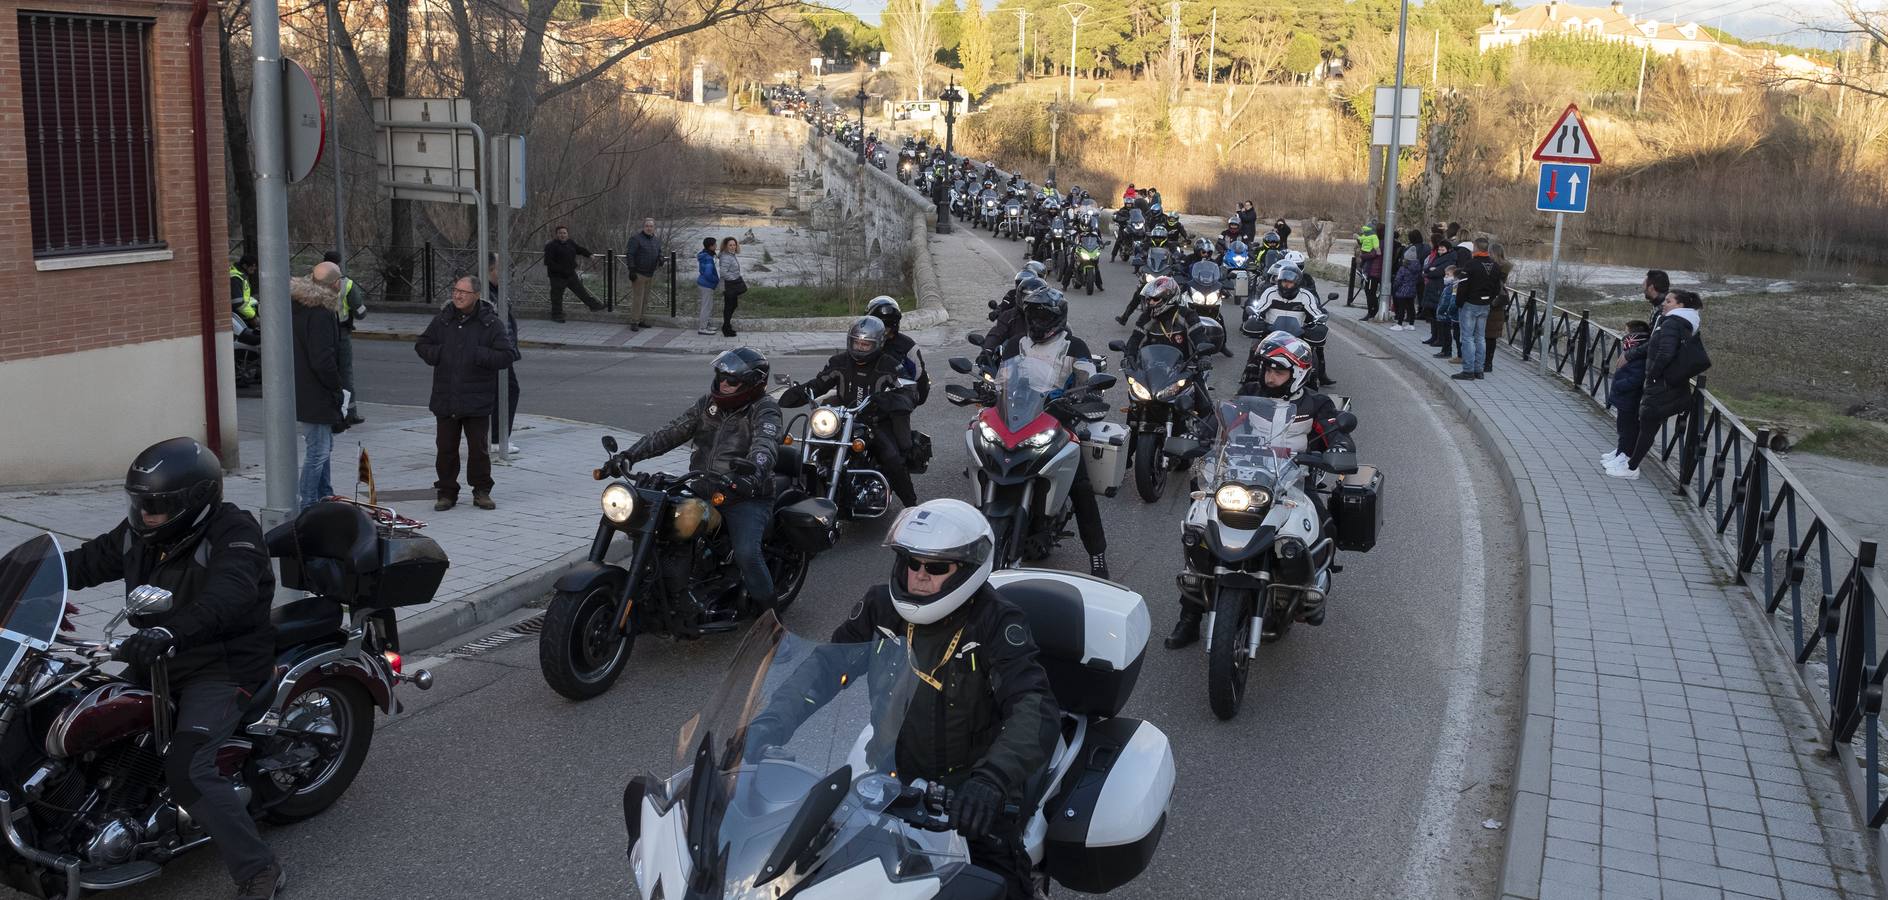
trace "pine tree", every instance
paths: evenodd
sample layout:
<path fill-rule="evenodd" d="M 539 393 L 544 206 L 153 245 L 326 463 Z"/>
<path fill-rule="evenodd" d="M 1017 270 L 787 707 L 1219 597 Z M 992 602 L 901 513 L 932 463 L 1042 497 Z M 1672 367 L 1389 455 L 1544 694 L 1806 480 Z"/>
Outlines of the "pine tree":
<path fill-rule="evenodd" d="M 1298 75 L 1308 75 L 1314 71 L 1322 61 L 1319 43 L 1315 37 L 1309 33 L 1301 31 L 1294 35 L 1287 48 L 1282 66 L 1288 71 Z"/>

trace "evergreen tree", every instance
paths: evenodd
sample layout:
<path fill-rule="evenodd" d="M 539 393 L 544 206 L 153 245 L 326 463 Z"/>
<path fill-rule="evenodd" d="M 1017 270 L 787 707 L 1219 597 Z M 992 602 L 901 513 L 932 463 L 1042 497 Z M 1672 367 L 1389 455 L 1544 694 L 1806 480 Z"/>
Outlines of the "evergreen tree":
<path fill-rule="evenodd" d="M 969 0 L 962 16 L 961 39 L 957 49 L 963 72 L 960 80 L 968 96 L 979 99 L 991 85 L 994 59 L 993 47 L 994 41 L 988 17 L 984 13 L 980 0 Z"/>
<path fill-rule="evenodd" d="M 1307 32 L 1301 31 L 1294 35 L 1287 47 L 1283 63 L 1283 67 L 1288 71 L 1300 75 L 1308 75 L 1314 71 L 1322 61 L 1321 50 L 1317 38 Z"/>

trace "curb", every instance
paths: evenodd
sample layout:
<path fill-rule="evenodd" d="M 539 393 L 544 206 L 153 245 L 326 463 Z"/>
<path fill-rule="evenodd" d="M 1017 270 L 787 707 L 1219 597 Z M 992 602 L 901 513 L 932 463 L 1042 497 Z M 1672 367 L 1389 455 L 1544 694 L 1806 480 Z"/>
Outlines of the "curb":
<path fill-rule="evenodd" d="M 1403 361 L 1449 402 L 1496 461 L 1501 480 L 1515 499 L 1513 511 L 1523 527 L 1524 576 L 1521 580 L 1528 611 L 1523 640 L 1526 656 L 1522 676 L 1522 733 L 1517 750 L 1513 789 L 1498 888 L 1501 898 L 1538 899 L 1544 861 L 1554 718 L 1552 612 L 1545 528 L 1531 480 L 1515 474 L 1522 469 L 1512 445 L 1477 406 L 1440 371 L 1412 356 L 1411 352 L 1357 320 L 1332 315 L 1349 332 Z M 1518 369 L 1521 364 L 1517 355 L 1509 354 Z"/>
<path fill-rule="evenodd" d="M 444 641 L 495 621 L 523 607 L 551 590 L 556 581 L 574 564 L 587 558 L 589 550 L 584 547 L 485 587 L 461 598 L 442 602 L 399 625 L 402 652 L 413 659 Z M 613 560 L 627 555 L 630 549 L 626 543 L 615 542 L 607 558 Z"/>
<path fill-rule="evenodd" d="M 550 341 L 524 340 L 519 345 L 522 349 L 549 350 L 565 350 L 623 354 L 710 355 L 720 351 L 714 350 L 699 350 L 677 347 L 609 346 L 584 343 L 570 343 Z M 394 342 L 416 342 L 420 334 L 400 332 L 357 332 L 352 337 L 356 340 L 364 340 Z M 777 352 L 794 353 L 830 353 L 830 339 L 822 345 Z M 844 321 L 850 325 L 851 318 Z"/>

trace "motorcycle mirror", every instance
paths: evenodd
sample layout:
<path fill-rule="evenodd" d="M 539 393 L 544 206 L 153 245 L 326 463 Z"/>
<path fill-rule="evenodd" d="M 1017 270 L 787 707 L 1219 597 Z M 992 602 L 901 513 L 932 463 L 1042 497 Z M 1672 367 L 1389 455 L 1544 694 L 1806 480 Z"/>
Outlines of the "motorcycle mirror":
<path fill-rule="evenodd" d="M 946 393 L 948 401 L 955 405 L 963 406 L 975 402 L 975 395 L 967 386 L 952 384 L 946 386 Z"/>
<path fill-rule="evenodd" d="M 1096 373 L 1088 378 L 1085 385 L 1088 389 L 1104 391 L 1112 387 L 1118 382 L 1114 375 L 1102 373 Z"/>
<path fill-rule="evenodd" d="M 972 344 L 981 347 L 983 343 L 985 336 L 984 332 L 971 332 L 966 335 L 966 340 Z"/>
<path fill-rule="evenodd" d="M 953 357 L 948 360 L 949 367 L 955 372 L 968 375 L 972 373 L 973 369 L 971 361 L 967 358 L 963 357 Z"/>
<path fill-rule="evenodd" d="M 1342 411 L 1336 415 L 1335 420 L 1340 431 L 1347 433 L 1352 433 L 1359 424 L 1356 415 L 1348 411 Z"/>
<path fill-rule="evenodd" d="M 1324 469 L 1338 475 L 1349 475 L 1358 471 L 1358 465 L 1354 451 L 1348 450 L 1335 450 L 1326 452 Z"/>
<path fill-rule="evenodd" d="M 1335 301 L 1339 299 L 1339 296 L 1337 292 L 1332 292 L 1326 295 L 1329 301 Z"/>
<path fill-rule="evenodd" d="M 126 610 L 128 615 L 145 615 L 167 613 L 173 608 L 173 595 L 171 591 L 147 584 L 133 589 L 126 597 Z"/>
<path fill-rule="evenodd" d="M 988 307 L 993 310 L 998 309 L 999 307 L 999 302 L 996 300 L 988 300 Z"/>
<path fill-rule="evenodd" d="M 611 435 L 606 435 L 601 438 L 601 443 L 604 449 L 609 453 L 613 455 L 618 452 L 618 444 L 615 438 Z"/>
<path fill-rule="evenodd" d="M 1125 352 L 1125 342 L 1120 340 L 1112 340 L 1107 345 L 1110 350 L 1116 352 Z"/>

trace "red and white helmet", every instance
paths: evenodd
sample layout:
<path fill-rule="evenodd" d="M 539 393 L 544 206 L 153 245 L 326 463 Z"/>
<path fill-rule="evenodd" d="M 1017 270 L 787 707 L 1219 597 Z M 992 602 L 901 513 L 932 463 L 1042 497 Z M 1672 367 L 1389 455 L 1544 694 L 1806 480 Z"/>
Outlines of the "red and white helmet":
<path fill-rule="evenodd" d="M 1263 390 L 1263 395 L 1296 398 L 1303 392 L 1313 367 L 1314 357 L 1313 350 L 1307 341 L 1282 331 L 1271 333 L 1254 346 L 1247 364 L 1248 374 L 1256 370 L 1262 383 L 1264 369 L 1271 369 L 1289 371 L 1291 380 L 1275 395 L 1269 387 Z"/>

